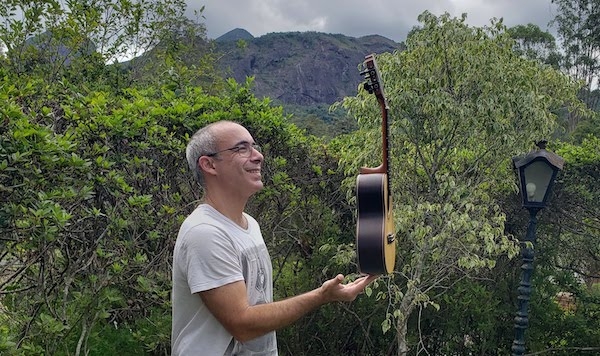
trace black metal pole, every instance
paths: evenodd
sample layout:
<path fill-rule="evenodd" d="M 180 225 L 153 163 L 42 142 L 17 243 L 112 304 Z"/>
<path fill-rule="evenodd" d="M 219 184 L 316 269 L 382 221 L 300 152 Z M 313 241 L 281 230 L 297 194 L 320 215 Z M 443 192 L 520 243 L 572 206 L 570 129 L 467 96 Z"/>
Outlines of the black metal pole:
<path fill-rule="evenodd" d="M 530 218 L 526 236 L 523 242 L 522 253 L 522 257 L 523 263 L 521 267 L 521 280 L 518 289 L 519 294 L 518 299 L 518 303 L 519 307 L 514 320 L 515 324 L 514 328 L 515 332 L 515 338 L 511 348 L 513 356 L 520 356 L 525 354 L 525 332 L 529 324 L 528 313 L 528 306 L 532 289 L 531 282 L 531 278 L 534 267 L 533 263 L 534 259 L 534 247 L 536 236 L 536 228 L 537 220 L 536 215 L 541 208 L 528 208 L 530 214 Z"/>

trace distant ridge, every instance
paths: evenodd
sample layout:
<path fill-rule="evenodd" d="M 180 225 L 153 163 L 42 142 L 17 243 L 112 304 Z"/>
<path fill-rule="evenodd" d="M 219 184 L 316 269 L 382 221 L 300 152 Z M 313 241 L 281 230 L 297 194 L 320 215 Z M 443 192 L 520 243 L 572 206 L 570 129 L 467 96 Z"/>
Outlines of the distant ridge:
<path fill-rule="evenodd" d="M 214 63 L 216 74 L 226 78 L 232 78 L 239 83 L 245 83 L 248 77 L 254 78 L 252 89 L 253 94 L 260 98 L 268 97 L 275 102 L 287 105 L 308 106 L 330 105 L 349 96 L 354 96 L 364 79 L 360 74 L 359 67 L 363 62 L 366 55 L 388 53 L 404 50 L 404 43 L 399 43 L 380 35 L 368 35 L 357 38 L 340 34 L 334 34 L 310 31 L 306 32 L 274 32 L 255 37 L 244 29 L 236 28 L 213 40 L 206 41 L 202 39 L 193 42 L 194 50 L 185 59 L 186 65 L 195 65 L 204 55 L 212 52 L 216 59 Z M 143 67 L 159 60 L 152 50 L 123 64 L 137 70 L 140 75 L 152 75 Z"/>
<path fill-rule="evenodd" d="M 254 77 L 253 93 L 259 98 L 268 97 L 282 103 L 306 106 L 322 104 L 331 104 L 347 96 L 356 96 L 358 85 L 365 79 L 360 76 L 358 67 L 364 60 L 365 55 L 402 50 L 404 45 L 379 35 L 369 35 L 358 38 L 337 34 L 330 34 L 318 32 L 291 32 L 269 33 L 256 38 L 240 28 L 227 33 L 215 41 L 216 52 L 228 54 L 219 58 L 218 67 L 224 72 L 226 77 L 233 77 L 237 82 L 244 83 L 247 77 Z M 242 47 L 236 43 L 240 39 L 246 42 Z M 232 39 L 222 40 L 223 36 Z M 240 37 L 243 33 L 247 37 Z"/>
<path fill-rule="evenodd" d="M 238 28 L 236 28 L 215 39 L 215 41 L 220 42 L 226 42 L 242 40 L 249 40 L 254 39 L 254 36 L 244 29 Z"/>

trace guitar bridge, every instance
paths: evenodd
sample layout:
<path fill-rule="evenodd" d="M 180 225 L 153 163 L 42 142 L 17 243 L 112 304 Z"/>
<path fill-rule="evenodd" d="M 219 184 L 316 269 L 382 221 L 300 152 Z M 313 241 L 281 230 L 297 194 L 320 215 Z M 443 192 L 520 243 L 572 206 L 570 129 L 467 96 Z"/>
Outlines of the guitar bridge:
<path fill-rule="evenodd" d="M 390 244 L 394 242 L 395 240 L 395 234 L 388 234 L 387 237 L 387 243 Z"/>

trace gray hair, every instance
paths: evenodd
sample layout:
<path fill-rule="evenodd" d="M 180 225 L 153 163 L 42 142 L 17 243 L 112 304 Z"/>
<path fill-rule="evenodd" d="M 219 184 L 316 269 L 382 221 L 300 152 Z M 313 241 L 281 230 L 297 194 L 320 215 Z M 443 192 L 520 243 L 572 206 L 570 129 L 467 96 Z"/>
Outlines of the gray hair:
<path fill-rule="evenodd" d="M 196 181 L 203 187 L 205 183 L 203 173 L 199 166 L 198 161 L 201 156 L 211 154 L 217 150 L 217 137 L 215 136 L 213 128 L 219 122 L 214 122 L 198 130 L 191 138 L 186 148 L 186 159 L 189 167 Z"/>

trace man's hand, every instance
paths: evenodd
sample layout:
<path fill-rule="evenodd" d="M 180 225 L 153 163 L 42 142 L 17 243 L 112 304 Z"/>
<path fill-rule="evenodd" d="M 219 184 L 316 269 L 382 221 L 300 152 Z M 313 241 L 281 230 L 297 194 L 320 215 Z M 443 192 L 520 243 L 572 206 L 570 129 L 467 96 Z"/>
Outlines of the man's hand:
<path fill-rule="evenodd" d="M 309 292 L 280 301 L 250 306 L 247 301 L 246 284 L 242 281 L 234 282 L 220 287 L 199 293 L 206 306 L 221 324 L 238 340 L 247 341 L 269 332 L 288 325 L 323 304 L 336 301 L 341 301 L 345 302 L 352 301 L 363 291 L 369 283 L 379 276 L 365 276 L 346 284 L 342 284 L 344 276 L 339 273 L 336 277 L 325 282 L 319 287 Z"/>
<path fill-rule="evenodd" d="M 369 275 L 359 278 L 352 282 L 346 284 L 342 284 L 344 277 L 342 274 L 338 274 L 335 278 L 329 280 L 323 283 L 320 289 L 324 297 L 327 302 L 340 301 L 348 302 L 349 301 L 353 301 L 359 294 L 363 292 L 367 285 L 379 277 L 376 275 Z"/>

